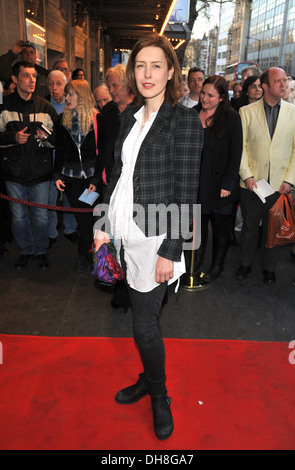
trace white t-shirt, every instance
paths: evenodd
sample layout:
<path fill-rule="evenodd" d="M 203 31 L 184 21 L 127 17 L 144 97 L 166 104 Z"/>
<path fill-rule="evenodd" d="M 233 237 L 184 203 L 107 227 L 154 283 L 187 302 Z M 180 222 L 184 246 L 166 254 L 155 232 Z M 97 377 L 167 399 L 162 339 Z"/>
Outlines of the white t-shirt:
<path fill-rule="evenodd" d="M 198 101 L 193 100 L 190 98 L 190 94 L 188 94 L 181 100 L 181 104 L 182 104 L 188 108 L 191 108 L 197 105 L 198 103 Z"/>

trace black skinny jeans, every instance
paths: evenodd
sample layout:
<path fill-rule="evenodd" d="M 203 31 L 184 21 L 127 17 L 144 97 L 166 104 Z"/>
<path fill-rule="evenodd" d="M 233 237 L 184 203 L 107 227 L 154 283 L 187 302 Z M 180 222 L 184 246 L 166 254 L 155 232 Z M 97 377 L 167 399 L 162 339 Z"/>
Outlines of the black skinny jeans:
<path fill-rule="evenodd" d="M 151 391 L 151 395 L 161 395 L 166 392 L 165 381 L 166 381 L 165 364 L 165 349 L 160 322 L 160 313 L 163 300 L 167 287 L 167 283 L 162 283 L 151 291 L 146 293 L 139 292 L 129 287 L 128 287 L 131 303 L 133 315 L 133 332 L 135 341 L 138 347 L 143 365 L 145 376 L 150 385 Z"/>

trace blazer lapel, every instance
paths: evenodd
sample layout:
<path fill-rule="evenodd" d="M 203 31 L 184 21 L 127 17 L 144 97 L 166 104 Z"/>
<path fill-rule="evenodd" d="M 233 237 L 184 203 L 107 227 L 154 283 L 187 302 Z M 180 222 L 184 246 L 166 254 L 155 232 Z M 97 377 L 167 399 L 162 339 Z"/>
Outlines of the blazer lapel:
<path fill-rule="evenodd" d="M 282 99 L 281 101 L 280 108 L 276 125 L 272 140 L 274 141 L 275 139 L 279 138 L 281 139 L 284 134 L 285 127 L 286 125 L 285 103 Z"/>
<path fill-rule="evenodd" d="M 153 142 L 162 131 L 163 127 L 166 125 L 169 114 L 170 116 L 171 109 L 171 105 L 164 101 L 160 109 L 159 110 L 155 120 L 144 140 L 141 146 L 138 154 L 142 154 L 151 146 Z"/>

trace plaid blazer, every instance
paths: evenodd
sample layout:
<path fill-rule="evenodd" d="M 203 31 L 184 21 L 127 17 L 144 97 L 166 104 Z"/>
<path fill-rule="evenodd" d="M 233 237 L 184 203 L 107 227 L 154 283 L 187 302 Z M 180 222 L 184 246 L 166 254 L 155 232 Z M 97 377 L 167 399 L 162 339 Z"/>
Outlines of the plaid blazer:
<path fill-rule="evenodd" d="M 197 203 L 200 164 L 203 145 L 203 129 L 198 114 L 195 110 L 187 108 L 178 103 L 174 105 L 164 101 L 151 128 L 140 147 L 133 175 L 133 198 L 134 204 L 140 204 L 147 215 L 149 206 L 163 204 L 167 206 L 175 203 L 180 210 L 181 205 L 187 205 L 190 210 L 190 217 L 192 222 L 192 205 Z M 122 167 L 121 154 L 123 143 L 135 122 L 134 114 L 139 110 L 134 106 L 129 106 L 124 113 L 120 133 L 115 146 L 115 162 L 111 179 L 104 198 L 104 203 L 108 204 L 112 193 L 120 176 Z M 182 249 L 183 237 L 174 238 L 169 229 L 167 235 L 158 252 L 159 256 L 176 261 L 180 260 Z M 145 220 L 145 235 L 148 236 L 148 216 Z M 174 232 L 181 233 L 178 227 Z"/>

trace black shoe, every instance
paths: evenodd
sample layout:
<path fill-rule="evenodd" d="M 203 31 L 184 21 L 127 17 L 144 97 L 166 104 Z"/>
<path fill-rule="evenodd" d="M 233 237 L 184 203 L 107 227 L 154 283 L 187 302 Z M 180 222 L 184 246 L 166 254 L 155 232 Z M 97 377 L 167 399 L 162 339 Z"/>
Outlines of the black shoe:
<path fill-rule="evenodd" d="M 116 302 L 117 301 L 111 300 L 111 302 L 110 303 L 113 309 L 117 309 L 116 310 L 121 308 L 124 309 L 124 313 L 127 313 L 128 309 L 130 305 L 130 303 L 127 307 L 127 305 L 121 305 Z"/>
<path fill-rule="evenodd" d="M 79 272 L 84 272 L 90 269 L 89 261 L 87 257 L 85 257 L 79 256 L 76 262 L 74 269 L 74 271 Z"/>
<path fill-rule="evenodd" d="M 173 431 L 174 426 L 173 419 L 170 407 L 171 403 L 171 398 L 166 395 L 162 395 L 160 396 L 151 396 L 153 415 L 154 430 L 156 435 L 159 440 L 164 440 L 170 437 Z"/>
<path fill-rule="evenodd" d="M 236 273 L 236 279 L 239 280 L 245 280 L 250 272 L 251 272 L 251 266 L 247 267 L 241 265 L 238 269 Z"/>
<path fill-rule="evenodd" d="M 208 283 L 218 278 L 222 272 L 224 267 L 216 265 L 215 266 L 211 266 L 209 270 L 203 277 L 203 281 L 207 282 Z"/>
<path fill-rule="evenodd" d="M 37 258 L 38 265 L 41 269 L 45 270 L 49 267 L 49 263 L 47 258 L 46 255 L 47 254 L 40 254 L 36 256 Z"/>
<path fill-rule="evenodd" d="M 121 390 L 116 394 L 115 399 L 117 403 L 122 404 L 132 404 L 137 402 L 146 395 L 150 393 L 150 389 L 149 385 L 146 381 L 143 372 L 139 376 L 139 380 L 134 384 Z"/>
<path fill-rule="evenodd" d="M 72 232 L 71 234 L 64 234 L 67 239 L 73 243 L 76 244 L 78 240 L 78 236 L 76 232 Z"/>
<path fill-rule="evenodd" d="M 49 250 L 53 245 L 54 244 L 56 243 L 57 239 L 58 238 L 49 238 L 48 247 Z"/>
<path fill-rule="evenodd" d="M 30 259 L 34 256 L 32 255 L 26 254 L 22 254 L 19 258 L 17 262 L 15 264 L 15 268 L 18 269 L 18 270 L 27 268 L 29 259 Z"/>
<path fill-rule="evenodd" d="M 276 282 L 276 279 L 275 272 L 264 269 L 263 272 L 263 279 L 264 283 L 268 284 L 272 284 Z"/>

